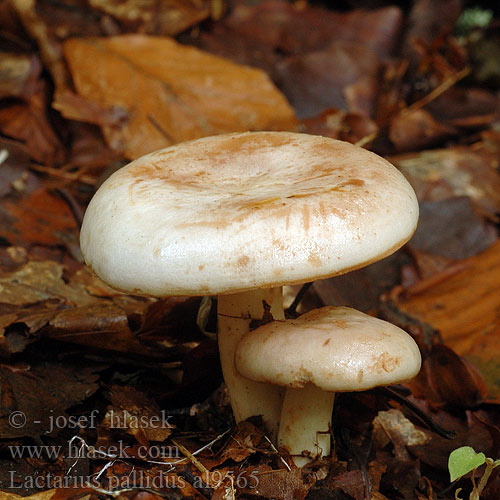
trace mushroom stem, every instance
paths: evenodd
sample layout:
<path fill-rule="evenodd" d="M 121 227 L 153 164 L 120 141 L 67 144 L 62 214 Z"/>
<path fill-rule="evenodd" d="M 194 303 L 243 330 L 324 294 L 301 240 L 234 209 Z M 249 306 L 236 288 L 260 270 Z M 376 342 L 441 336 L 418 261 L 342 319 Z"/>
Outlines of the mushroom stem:
<path fill-rule="evenodd" d="M 272 439 L 275 440 L 280 419 L 281 407 L 284 391 L 281 387 L 249 380 L 241 376 L 236 370 L 234 364 L 235 351 L 242 336 L 249 331 L 251 320 L 261 320 L 269 306 L 269 311 L 275 320 L 284 319 L 282 292 L 282 286 L 268 289 L 259 289 L 227 295 L 218 295 L 218 338 L 220 357 L 224 379 L 227 387 L 236 421 L 238 422 L 255 415 L 261 415 L 266 429 Z"/>
<path fill-rule="evenodd" d="M 335 393 L 325 391 L 308 382 L 302 389 L 288 388 L 284 396 L 278 438 L 278 444 L 288 450 L 293 457 L 294 462 L 298 467 L 302 467 L 314 457 L 329 455 L 331 438 L 330 434 L 332 413 Z"/>

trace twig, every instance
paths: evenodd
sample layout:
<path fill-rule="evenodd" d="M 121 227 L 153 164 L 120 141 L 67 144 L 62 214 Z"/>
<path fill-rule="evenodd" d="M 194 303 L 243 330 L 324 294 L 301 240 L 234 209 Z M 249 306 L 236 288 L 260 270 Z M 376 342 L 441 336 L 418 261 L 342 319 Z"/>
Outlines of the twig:
<path fill-rule="evenodd" d="M 193 453 L 192 453 L 186 448 L 183 445 L 172 439 L 172 442 L 189 460 L 205 477 L 209 477 L 209 470 L 195 457 Z"/>
<path fill-rule="evenodd" d="M 229 433 L 231 429 L 227 429 L 226 431 L 219 435 L 214 439 L 212 441 L 205 445 L 201 448 L 192 453 L 191 453 L 186 449 L 183 447 L 193 457 L 206 449 L 210 449 L 213 445 L 214 444 L 227 434 Z M 186 456 L 186 458 L 183 458 L 175 462 L 171 462 L 170 465 L 175 465 L 179 463 L 181 463 L 189 459 L 189 456 L 188 456 L 183 452 Z M 172 440 L 175 446 L 179 445 Z"/>
<path fill-rule="evenodd" d="M 264 435 L 265 439 L 267 440 L 271 447 L 271 449 L 277 453 L 281 461 L 290 472 L 291 470 L 291 469 L 287 462 L 284 459 L 278 451 L 274 445 L 271 441 L 267 436 L 268 435 Z"/>
<path fill-rule="evenodd" d="M 97 179 L 89 175 L 87 175 L 79 171 L 73 172 L 68 172 L 64 170 L 54 168 L 35 164 L 31 164 L 30 167 L 31 169 L 44 174 L 63 179 L 70 182 L 78 181 L 92 186 L 96 185 Z"/>
<path fill-rule="evenodd" d="M 456 433 L 452 431 L 448 431 L 444 429 L 440 426 L 428 415 L 415 405 L 399 394 L 393 389 L 388 387 L 378 387 L 376 391 L 389 393 L 390 397 L 406 407 L 411 411 L 419 418 L 433 431 L 442 437 L 446 439 L 452 439 L 456 437 Z"/>
<path fill-rule="evenodd" d="M 470 67 L 466 67 L 461 70 L 453 74 L 444 81 L 424 97 L 404 108 L 388 118 L 384 123 L 380 124 L 380 128 L 376 131 L 362 138 L 354 144 L 359 147 L 363 147 L 372 141 L 378 136 L 380 129 L 387 124 L 389 120 L 399 116 L 405 116 L 405 115 L 418 110 L 422 108 L 434 100 L 470 73 Z"/>
<path fill-rule="evenodd" d="M 78 226 L 81 227 L 83 220 L 84 214 L 84 210 L 80 206 L 71 193 L 67 189 L 63 188 L 55 188 L 56 192 L 61 196 L 68 205 Z"/>
<path fill-rule="evenodd" d="M 425 106 L 445 92 L 459 81 L 468 75 L 471 71 L 469 67 L 466 67 L 461 70 L 455 73 L 449 77 L 434 89 L 428 94 L 419 100 L 413 103 L 409 106 L 401 110 L 399 114 L 403 116 L 407 114 L 420 109 Z"/>
<path fill-rule="evenodd" d="M 156 490 L 149 488 L 137 487 L 139 488 L 128 488 L 113 490 L 107 490 L 87 483 L 86 485 L 90 488 L 98 493 L 116 498 L 119 498 L 123 493 L 143 491 L 149 493 L 159 496 L 163 498 L 169 498 L 172 493 L 166 493 Z"/>

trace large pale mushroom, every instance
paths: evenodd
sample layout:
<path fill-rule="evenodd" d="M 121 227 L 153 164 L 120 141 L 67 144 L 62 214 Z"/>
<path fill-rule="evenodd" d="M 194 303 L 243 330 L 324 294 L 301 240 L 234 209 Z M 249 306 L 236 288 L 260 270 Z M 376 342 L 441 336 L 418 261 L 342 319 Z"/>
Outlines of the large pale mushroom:
<path fill-rule="evenodd" d="M 341 391 L 360 391 L 406 381 L 414 377 L 420 369 L 421 359 L 418 347 L 410 335 L 394 325 L 347 307 L 324 307 L 309 312 L 294 320 L 271 322 L 244 335 L 235 353 L 235 366 L 242 375 L 251 380 L 286 387 L 277 442 L 290 452 L 298 466 L 304 466 L 312 457 L 328 455 L 330 451 L 330 439 L 331 419 L 335 393 Z"/>
<path fill-rule="evenodd" d="M 271 434 L 276 432 L 280 414 L 282 389 L 251 381 L 240 376 L 234 369 L 234 352 L 241 336 L 249 330 L 250 322 L 264 317 L 283 319 L 281 286 L 328 277 L 361 267 L 387 256 L 404 244 L 414 232 L 419 214 L 415 193 L 400 172 L 387 161 L 372 153 L 347 143 L 317 136 L 283 132 L 253 132 L 214 136 L 176 145 L 144 156 L 121 169 L 103 183 L 88 206 L 81 232 L 81 247 L 87 263 L 105 282 L 120 290 L 153 296 L 190 295 L 218 295 L 218 334 L 222 368 L 237 421 L 260 414 Z"/>

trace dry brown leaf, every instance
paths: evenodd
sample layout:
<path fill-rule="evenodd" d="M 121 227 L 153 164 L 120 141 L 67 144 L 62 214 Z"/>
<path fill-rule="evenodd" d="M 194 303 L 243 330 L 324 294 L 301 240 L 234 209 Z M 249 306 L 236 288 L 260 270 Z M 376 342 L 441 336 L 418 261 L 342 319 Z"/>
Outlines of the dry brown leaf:
<path fill-rule="evenodd" d="M 140 445 L 147 447 L 150 441 L 162 442 L 170 436 L 174 427 L 165 412 L 160 410 L 156 402 L 146 394 L 135 389 L 129 386 L 119 386 L 115 385 L 110 388 L 110 397 L 112 405 L 108 407 L 103 420 L 100 425 L 101 428 L 115 429 L 119 429 L 135 437 Z"/>
<path fill-rule="evenodd" d="M 0 303 L 20 306 L 50 300 L 68 305 L 87 305 L 98 300 L 89 294 L 86 287 L 86 282 L 89 283 L 91 274 L 87 271 L 82 271 L 78 276 L 85 276 L 79 284 L 78 280 L 67 284 L 63 278 L 64 266 L 54 261 L 30 261 L 14 271 L 0 275 L 0 283 L 2 287 L 0 291 Z M 93 282 L 101 282 L 96 277 Z M 110 288 L 108 293 L 114 293 Z M 106 285 L 101 285 L 107 289 Z"/>
<path fill-rule="evenodd" d="M 272 498 L 278 500 L 304 500 L 315 481 L 314 478 L 310 477 L 302 468 L 295 468 L 291 470 L 265 470 L 255 474 L 257 481 L 257 487 L 253 489 L 252 493 L 267 498 Z"/>
<path fill-rule="evenodd" d="M 78 228 L 72 212 L 63 199 L 53 194 L 45 188 L 41 187 L 21 196 L 16 196 L 2 199 L 0 206 L 0 236 L 15 245 L 26 246 L 32 244 L 38 244 L 50 246 L 60 245 L 65 246 L 76 252 L 78 251 Z"/>
<path fill-rule="evenodd" d="M 500 279 L 500 241 L 480 254 L 462 261 L 468 265 L 462 270 L 428 287 L 417 284 L 413 292 L 411 286 L 405 294 L 396 298 L 398 306 L 402 311 L 413 316 L 437 329 L 446 343 L 458 353 L 471 361 L 479 370 L 486 380 L 490 397 L 500 397 L 500 387 L 497 374 L 500 370 L 500 361 L 498 336 L 500 332 L 500 321 L 498 314 L 500 307 L 500 295 L 497 290 Z"/>
<path fill-rule="evenodd" d="M 98 389 L 96 368 L 74 361 L 71 365 L 51 364 L 43 364 L 36 366 L 28 366 L 23 370 L 12 370 L 6 365 L 0 365 L 0 377 L 8 386 L 12 396 L 9 407 L 2 406 L 0 418 L 0 433 L 5 438 L 11 438 L 29 436 L 37 439 L 40 435 L 54 435 L 64 428 L 76 428 L 75 423 L 68 421 L 65 410 L 91 396 Z"/>
<path fill-rule="evenodd" d="M 129 310 L 135 314 L 141 314 L 151 301 L 140 297 L 124 296 L 108 287 L 90 272 L 87 267 L 82 267 L 73 274 L 69 280 L 64 276 L 65 266 L 55 261 L 37 261 L 31 260 L 11 271 L 0 273 L 0 348 L 4 353 L 21 352 L 27 344 L 47 337 L 66 342 L 119 352 L 146 352 L 150 355 L 157 353 L 157 349 L 147 349 L 130 330 L 127 314 Z M 129 297 L 125 304 L 121 297 Z M 118 303 L 114 303 L 109 299 L 116 299 Z"/>
<path fill-rule="evenodd" d="M 11 492 L 6 492 L 0 491 L 0 500 L 54 500 L 54 497 L 58 490 L 52 489 L 41 492 L 25 497 L 16 494 Z"/>
<path fill-rule="evenodd" d="M 188 46 L 183 46 L 168 38 L 129 35 L 99 39 L 73 39 L 65 42 L 65 53 L 77 91 L 85 99 L 105 109 L 120 107 L 128 113 L 129 120 L 121 126 L 101 126 L 108 143 L 114 150 L 121 150 L 131 159 L 178 142 L 221 133 L 251 130 L 291 130 L 296 124 L 293 111 L 285 99 L 262 71 L 238 65 Z M 57 101 L 53 105 L 65 115 L 65 104 Z"/>

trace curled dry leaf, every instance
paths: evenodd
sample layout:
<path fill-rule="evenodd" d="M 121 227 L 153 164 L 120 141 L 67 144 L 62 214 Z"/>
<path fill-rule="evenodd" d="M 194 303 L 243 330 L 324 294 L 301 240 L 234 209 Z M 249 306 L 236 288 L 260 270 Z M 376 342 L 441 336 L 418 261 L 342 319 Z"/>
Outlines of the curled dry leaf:
<path fill-rule="evenodd" d="M 121 126 L 101 126 L 106 139 L 112 149 L 124 151 L 125 156 L 131 159 L 178 142 L 221 133 L 251 130 L 292 130 L 296 124 L 292 109 L 281 94 L 262 71 L 238 65 L 188 46 L 183 46 L 168 38 L 129 35 L 99 39 L 71 39 L 64 44 L 65 55 L 70 67 L 76 89 L 83 98 L 98 105 L 104 109 L 119 106 L 128 113 L 129 120 Z M 65 103 L 56 101 L 53 105 L 66 115 Z"/>

